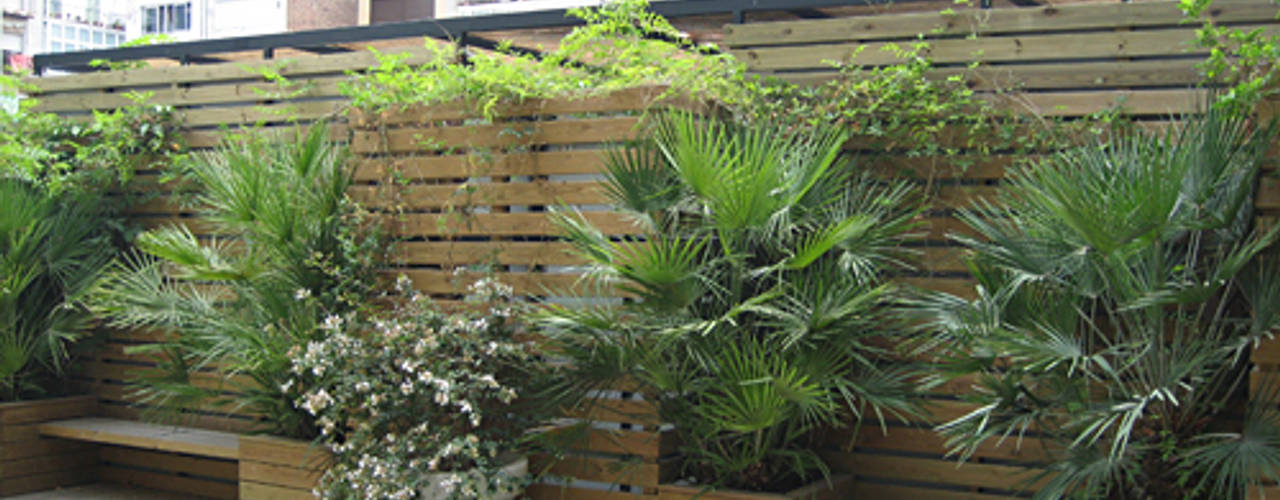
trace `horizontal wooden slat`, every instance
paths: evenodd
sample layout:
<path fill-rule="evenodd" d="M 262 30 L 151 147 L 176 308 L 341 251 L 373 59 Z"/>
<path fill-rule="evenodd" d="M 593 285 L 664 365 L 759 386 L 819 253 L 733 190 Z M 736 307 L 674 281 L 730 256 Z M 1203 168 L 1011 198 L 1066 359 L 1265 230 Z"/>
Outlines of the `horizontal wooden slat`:
<path fill-rule="evenodd" d="M 516 294 L 533 295 L 556 294 L 573 290 L 579 284 L 581 276 L 577 274 L 522 272 L 500 272 L 492 274 L 493 278 L 513 288 Z M 415 289 L 428 294 L 464 294 L 468 285 L 485 275 L 479 274 L 458 276 L 449 271 L 404 269 L 396 272 L 412 279 Z"/>
<path fill-rule="evenodd" d="M 250 481 L 241 481 L 239 484 L 239 498 L 242 500 L 314 500 L 315 498 L 310 489 L 303 489 L 289 488 L 277 485 L 259 483 Z"/>
<path fill-rule="evenodd" d="M 284 97 L 293 98 L 341 97 L 337 83 L 350 79 L 347 75 L 297 79 L 291 82 L 292 86 L 287 88 L 275 83 L 260 82 L 183 86 L 158 89 L 147 89 L 139 92 L 151 95 L 144 102 L 149 105 L 163 105 L 184 107 L 198 105 L 257 102 Z M 134 103 L 127 92 L 108 92 L 101 90 L 91 90 L 84 92 L 57 93 L 38 98 L 37 111 L 52 112 L 83 111 L 93 109 L 110 109 L 128 106 Z"/>
<path fill-rule="evenodd" d="M 570 456 L 556 461 L 550 456 L 538 454 L 530 457 L 530 470 L 543 470 L 546 466 L 547 474 L 565 477 L 573 477 L 580 480 L 622 484 L 645 487 L 656 487 L 660 481 L 659 464 L 634 462 L 603 458 Z"/>
<path fill-rule="evenodd" d="M 248 125 L 270 122 L 281 122 L 293 120 L 307 122 L 326 117 L 335 117 L 349 105 L 346 100 L 337 99 L 333 100 L 300 102 L 288 102 L 269 104 L 255 104 L 231 107 L 215 107 L 178 111 L 179 118 L 185 127 L 194 128 Z"/>
<path fill-rule="evenodd" d="M 657 498 L 655 493 L 638 494 L 634 492 L 628 492 L 608 491 L 550 484 L 533 484 L 526 489 L 526 494 L 530 500 L 637 500 Z"/>
<path fill-rule="evenodd" d="M 1050 117 L 1083 116 L 1119 108 L 1127 115 L 1151 115 L 1178 116 L 1195 112 L 1205 107 L 1209 92 L 1202 89 L 1162 89 L 1138 91 L 1118 90 L 1003 94 L 995 100 L 997 107 L 1021 113 Z"/>
<path fill-rule="evenodd" d="M 403 222 L 397 225 L 398 234 L 405 236 L 415 235 L 428 236 L 559 236 L 562 232 L 550 220 L 547 213 L 482 213 L 462 216 L 456 216 L 436 214 L 410 214 L 403 217 Z M 582 212 L 583 218 L 605 234 L 618 235 L 632 234 L 636 232 L 636 225 L 624 215 L 613 212 Z"/>
<path fill-rule="evenodd" d="M 240 463 L 239 472 L 241 479 L 264 484 L 269 484 L 297 489 L 308 490 L 316 487 L 324 471 L 322 469 L 308 470 L 290 466 L 245 460 Z"/>
<path fill-rule="evenodd" d="M 90 483 L 97 480 L 97 466 L 87 468 L 67 468 L 41 474 L 9 479 L 0 482 L 0 497 L 22 494 L 53 489 L 60 487 Z"/>
<path fill-rule="evenodd" d="M 215 459 L 149 451 L 117 446 L 102 446 L 99 451 L 99 456 L 102 461 L 118 465 L 161 470 L 169 472 L 208 477 L 232 481 L 236 481 L 238 476 L 238 466 L 235 461 Z"/>
<path fill-rule="evenodd" d="M 970 462 L 960 465 L 951 460 L 907 457 L 862 453 L 848 454 L 830 454 L 826 457 L 839 470 L 849 470 L 862 477 L 924 482 L 982 488 L 991 488 L 1016 491 L 1027 485 L 1041 471 L 1035 468 Z M 1029 490 L 1033 491 L 1043 484 L 1043 479 L 1039 482 L 1032 484 Z"/>
<path fill-rule="evenodd" d="M 1160 56 L 1179 50 L 1195 39 L 1195 29 L 1189 27 L 1140 31 L 1031 35 L 940 40 L 933 43 L 927 53 L 935 64 L 967 64 L 974 61 L 997 62 Z M 770 71 L 830 67 L 825 61 L 842 61 L 865 66 L 893 65 L 902 62 L 902 57 L 890 50 L 887 42 L 841 43 L 771 47 L 735 50 L 731 52 L 755 71 Z M 1267 36 L 1280 32 L 1275 25 L 1247 25 L 1244 29 L 1262 27 Z M 1191 50 L 1187 53 L 1200 54 L 1204 50 Z"/>
<path fill-rule="evenodd" d="M 947 439 L 931 428 L 901 427 L 889 427 L 883 430 L 873 422 L 865 422 L 861 427 L 855 449 L 932 454 L 941 457 L 949 451 L 945 443 Z M 1045 459 L 1048 455 L 1041 442 L 1035 438 L 1027 438 L 1019 444 L 1015 435 L 996 446 L 995 440 L 982 446 L 973 453 L 973 457 L 1033 462 Z"/>
<path fill-rule="evenodd" d="M 569 120 L 540 122 L 520 122 L 438 128 L 410 128 L 389 130 L 385 133 L 368 131 L 356 131 L 352 138 L 351 149 L 357 153 L 397 153 L 438 150 L 454 148 L 472 149 L 479 148 L 497 148 L 549 144 L 570 144 L 615 142 L 629 139 L 636 134 L 639 119 L 634 117 L 609 118 Z"/>
<path fill-rule="evenodd" d="M 93 411 L 96 405 L 96 398 L 92 396 L 76 396 L 72 397 L 0 404 L 0 425 L 30 423 L 81 416 L 89 414 Z"/>
<path fill-rule="evenodd" d="M 450 207 L 529 205 L 552 206 L 563 204 L 607 204 L 609 199 L 604 192 L 600 183 L 596 181 L 574 182 L 544 181 L 529 182 L 428 185 L 409 186 L 399 190 L 404 199 L 392 202 L 385 199 L 385 190 L 375 186 L 353 186 L 349 191 L 353 199 L 369 206 L 375 207 L 391 203 L 410 209 L 435 209 Z"/>
<path fill-rule="evenodd" d="M 41 424 L 40 430 L 43 435 L 60 438 L 162 451 L 231 459 L 238 459 L 238 439 L 235 434 L 191 428 L 184 428 L 103 418 L 79 418 Z"/>
<path fill-rule="evenodd" d="M 159 67 L 58 76 L 28 78 L 23 81 L 36 86 L 46 93 L 92 89 L 130 87 L 187 83 L 201 83 L 256 78 L 258 70 L 269 69 L 287 77 L 295 77 L 367 69 L 377 64 L 377 58 L 370 51 L 359 51 L 349 53 L 271 60 L 247 63 L 234 62 L 189 66 Z M 407 53 L 411 55 L 404 62 L 408 64 L 422 64 L 432 59 L 431 52 L 424 47 L 397 49 L 391 53 Z"/>
<path fill-rule="evenodd" d="M 236 139 L 236 134 L 250 133 L 256 136 L 279 142 L 296 140 L 301 127 L 290 125 L 281 125 L 279 126 L 253 127 L 246 130 L 232 127 L 230 137 L 223 130 L 199 130 L 183 132 L 183 136 L 189 147 L 193 149 L 202 149 L 213 148 L 225 140 L 229 140 L 233 143 L 241 139 Z M 338 123 L 329 125 L 329 140 L 345 144 L 349 138 L 349 130 L 345 125 Z"/>
<path fill-rule="evenodd" d="M 360 163 L 355 174 L 355 180 L 361 182 L 384 180 L 393 174 L 394 178 L 408 180 L 443 179 L 482 176 L 519 176 L 597 174 L 602 171 L 602 161 L 601 150 L 575 150 L 569 151 L 529 152 L 506 154 L 480 155 L 420 156 L 364 159 Z"/>
<path fill-rule="evenodd" d="M 267 425 L 263 422 L 242 415 L 194 414 L 185 414 L 180 416 L 178 421 L 182 426 L 218 431 L 238 433 L 260 431 Z M 105 417 L 138 421 L 143 420 L 147 417 L 143 409 L 119 404 L 102 404 L 101 415 Z"/>
<path fill-rule="evenodd" d="M 493 112 L 493 118 L 504 118 L 516 116 L 539 116 L 642 111 L 657 103 L 667 92 L 668 88 L 664 86 L 647 86 L 617 90 L 606 94 L 575 97 L 564 97 L 549 99 L 532 99 L 519 103 L 498 105 Z M 406 108 L 373 113 L 356 110 L 352 110 L 351 123 L 357 129 L 371 129 L 384 126 L 427 125 L 442 121 L 460 120 L 474 117 L 473 106 L 456 102 L 427 105 L 417 105 Z"/>
<path fill-rule="evenodd" d="M 724 44 L 732 47 L 758 45 L 778 45 L 847 40 L 908 39 L 920 34 L 931 37 L 1024 32 L 1041 32 L 1125 27 L 1177 26 L 1186 18 L 1175 2 L 1157 1 L 1113 4 L 1090 3 L 991 9 L 957 9 L 951 13 L 927 12 L 849 17 L 820 20 L 772 22 L 728 25 L 724 29 Z M 1244 0 L 1217 0 L 1210 11 L 1215 22 L 1267 21 L 1275 17 L 1275 8 L 1263 2 Z"/>
<path fill-rule="evenodd" d="M 442 241 L 440 242 L 407 242 L 397 245 L 398 258 L 411 265 L 434 264 L 451 266 L 455 265 L 486 264 L 537 266 L 558 266 L 579 265 L 583 264 L 583 259 L 571 253 L 572 247 L 569 243 L 549 242 L 480 242 Z"/>
<path fill-rule="evenodd" d="M 99 475 L 102 480 L 151 489 L 194 495 L 205 498 L 234 500 L 238 498 L 239 489 L 237 483 L 201 479 L 106 465 L 102 465 L 99 469 Z"/>
<path fill-rule="evenodd" d="M 951 500 L 1009 500 L 1009 496 L 960 491 L 952 489 L 935 489 L 919 486 L 907 486 L 865 481 L 859 481 L 855 487 L 856 497 L 860 500 L 899 500 L 908 499 Z"/>
<path fill-rule="evenodd" d="M 321 445 L 308 442 L 268 436 L 250 435 L 242 435 L 238 438 L 240 442 L 240 455 L 239 459 L 243 462 L 255 462 L 314 470 L 322 468 L 329 458 L 327 450 Z"/>
<path fill-rule="evenodd" d="M 71 469 L 82 469 L 90 467 L 97 463 L 97 457 L 91 453 L 73 452 L 55 455 L 45 455 L 21 459 L 0 461 L 0 483 L 27 476 L 38 475 L 60 470 Z"/>

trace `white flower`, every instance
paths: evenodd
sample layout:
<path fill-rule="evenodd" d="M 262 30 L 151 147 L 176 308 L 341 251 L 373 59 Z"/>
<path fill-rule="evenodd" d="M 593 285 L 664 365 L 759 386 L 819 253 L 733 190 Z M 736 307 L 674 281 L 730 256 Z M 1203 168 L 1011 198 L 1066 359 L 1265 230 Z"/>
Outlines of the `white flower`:
<path fill-rule="evenodd" d="M 311 297 L 312 293 L 310 289 L 304 288 L 300 288 L 296 290 L 294 296 L 295 300 L 301 301 Z"/>
<path fill-rule="evenodd" d="M 286 383 L 281 385 L 280 388 L 281 392 L 287 392 L 291 389 L 294 384 L 295 380 L 291 379 L 286 382 Z"/>
<path fill-rule="evenodd" d="M 330 314 L 324 321 L 322 327 L 327 330 L 336 330 L 342 326 L 343 320 L 340 316 Z"/>

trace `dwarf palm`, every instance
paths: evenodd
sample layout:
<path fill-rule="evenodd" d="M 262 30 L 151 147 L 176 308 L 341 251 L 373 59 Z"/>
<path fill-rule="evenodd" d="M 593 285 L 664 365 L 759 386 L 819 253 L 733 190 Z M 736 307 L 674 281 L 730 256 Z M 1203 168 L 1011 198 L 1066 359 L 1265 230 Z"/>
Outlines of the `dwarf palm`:
<path fill-rule="evenodd" d="M 203 210 L 200 220 L 216 238 L 202 241 L 183 225 L 142 233 L 137 243 L 140 252 L 104 278 L 95 294 L 95 308 L 116 328 L 147 328 L 168 333 L 167 341 L 138 349 L 160 355 L 164 370 L 141 381 L 144 401 L 166 410 L 197 406 L 231 411 L 244 407 L 267 418 L 269 429 L 278 434 L 307 438 L 317 432 L 306 414 L 292 407 L 293 395 L 287 386 L 291 356 L 321 330 L 314 327 L 328 315 L 337 315 L 359 306 L 374 285 L 382 242 L 377 229 L 361 216 L 359 208 L 345 194 L 353 176 L 344 150 L 328 141 L 325 126 L 317 125 L 295 142 L 274 144 L 259 140 L 221 144 L 216 150 L 196 155 L 184 174 L 195 192 L 195 204 Z M 227 382 L 210 384 L 207 372 L 217 368 Z"/>
<path fill-rule="evenodd" d="M 0 401 L 43 395 L 52 390 L 50 377 L 61 375 L 69 344 L 83 337 L 92 325 L 92 317 L 80 301 L 89 287 L 114 256 L 116 250 L 107 231 L 98 200 L 90 195 L 67 192 L 55 195 L 38 186 L 16 179 L 0 178 Z"/>
<path fill-rule="evenodd" d="M 1276 477 L 1280 454 L 1274 409 L 1253 408 L 1242 430 L 1226 418 L 1240 393 L 1249 348 L 1280 324 L 1276 269 L 1263 263 L 1262 251 L 1275 240 L 1276 232 L 1250 230 L 1255 179 L 1273 133 L 1257 129 L 1244 118 L 1213 111 L 1164 133 L 1129 132 L 1098 144 L 1063 152 L 1015 171 L 998 203 L 982 203 L 962 216 L 981 238 L 957 238 L 973 251 L 971 268 L 978 282 L 976 300 L 938 294 L 924 301 L 937 346 L 947 346 L 944 366 L 951 374 L 975 376 L 974 412 L 939 427 L 955 453 L 964 458 L 983 443 L 1032 436 L 1048 440 L 1051 460 L 1041 498 L 1239 498 L 1251 483 Z"/>
<path fill-rule="evenodd" d="M 584 394 L 627 378 L 660 402 L 662 417 L 680 433 L 682 472 L 710 485 L 773 491 L 827 471 L 811 445 L 816 431 L 873 413 L 880 416 L 916 411 L 909 366 L 889 366 L 882 341 L 896 336 L 890 302 L 895 288 L 885 281 L 887 270 L 903 265 L 900 244 L 910 235 L 919 206 L 907 184 L 879 181 L 859 171 L 841 155 L 845 136 L 829 128 L 797 137 L 769 127 L 744 127 L 679 112 L 659 119 L 649 139 L 612 151 L 606 158 L 607 191 L 621 210 L 635 219 L 638 236 L 621 239 L 604 234 L 571 213 L 559 212 L 557 220 L 569 240 L 590 265 L 591 291 L 618 291 L 631 298 L 623 302 L 585 307 L 553 307 L 542 319 L 547 331 L 572 361 L 572 370 L 555 389 L 562 394 Z"/>

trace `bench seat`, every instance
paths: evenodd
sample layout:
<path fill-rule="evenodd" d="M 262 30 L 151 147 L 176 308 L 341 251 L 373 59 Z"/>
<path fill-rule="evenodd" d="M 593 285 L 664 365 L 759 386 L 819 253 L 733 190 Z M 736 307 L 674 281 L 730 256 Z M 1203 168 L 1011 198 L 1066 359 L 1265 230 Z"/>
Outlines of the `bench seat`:
<path fill-rule="evenodd" d="M 43 436 L 175 453 L 235 460 L 239 459 L 239 435 L 232 433 L 106 418 L 74 418 L 43 423 L 38 426 L 38 432 Z"/>

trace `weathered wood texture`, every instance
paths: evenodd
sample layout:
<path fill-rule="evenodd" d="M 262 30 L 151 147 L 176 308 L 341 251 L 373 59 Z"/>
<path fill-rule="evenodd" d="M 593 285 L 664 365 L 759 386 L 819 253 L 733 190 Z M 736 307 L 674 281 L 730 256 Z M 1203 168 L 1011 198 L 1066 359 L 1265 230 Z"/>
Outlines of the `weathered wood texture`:
<path fill-rule="evenodd" d="M 327 451 L 321 446 L 302 441 L 263 436 L 246 436 L 240 436 L 239 452 L 239 497 L 243 500 L 307 500 L 314 499 L 312 491 L 317 485 L 327 463 L 331 458 Z"/>
<path fill-rule="evenodd" d="M 851 61 L 871 69 L 900 61 L 899 57 L 885 48 L 895 43 L 908 47 L 919 33 L 930 46 L 925 52 L 935 62 L 934 78 L 958 75 L 977 91 L 1016 90 L 1007 97 L 989 97 L 1000 106 L 1052 116 L 1070 117 L 1087 115 L 1118 104 L 1129 115 L 1144 121 L 1143 126 L 1162 127 L 1179 114 L 1196 111 L 1208 94 L 1193 87 L 1203 79 L 1195 65 L 1205 54 L 1191 46 L 1198 23 L 1185 24 L 1175 1 L 1099 3 L 1000 9 L 957 8 L 951 15 L 933 12 L 733 25 L 726 27 L 725 45 L 755 72 L 803 84 L 820 84 L 837 76 L 827 60 Z M 963 415 L 973 408 L 957 402 L 956 395 L 971 391 L 968 383 L 958 381 L 935 390 L 934 418 L 929 421 L 892 422 L 887 429 L 865 424 L 856 437 L 847 432 L 833 436 L 832 445 L 855 444 L 853 453 L 834 449 L 826 455 L 835 468 L 857 475 L 857 499 L 923 498 L 989 500 L 1034 492 L 1041 483 L 1033 481 L 1047 452 L 1035 438 L 985 447 L 963 466 L 944 458 L 945 445 L 931 426 Z M 926 180 L 934 198 L 920 264 L 922 272 L 913 282 L 931 288 L 968 294 L 973 288 L 966 276 L 961 250 L 946 238 L 946 234 L 967 232 L 951 210 L 998 193 L 1005 169 L 1026 158 L 987 157 L 964 169 L 953 159 L 887 159 L 875 166 L 889 176 L 907 175 Z M 1211 13 L 1216 22 L 1280 33 L 1274 3 L 1258 0 L 1217 0 Z M 1280 342 L 1270 342 L 1255 351 L 1254 386 L 1280 371 Z M 1270 221 L 1280 212 L 1280 183 L 1264 177 L 1257 204 L 1261 216 Z M 1262 113 L 1275 115 L 1275 103 L 1264 106 Z"/>
<path fill-rule="evenodd" d="M 97 478 L 96 445 L 42 436 L 38 430 L 39 425 L 46 421 L 87 416 L 93 413 L 96 407 L 96 398 L 91 395 L 0 404 L 0 497 L 15 495 L 91 482 Z"/>
<path fill-rule="evenodd" d="M 582 261 L 568 254 L 545 210 L 563 202 L 610 235 L 633 233 L 632 222 L 610 210 L 599 186 L 599 153 L 607 144 L 631 138 L 654 93 L 649 88 L 593 99 L 528 103 L 499 111 L 493 124 L 472 124 L 464 107 L 447 105 L 380 115 L 354 114 L 333 132 L 336 139 L 349 141 L 358 160 L 356 196 L 376 206 L 403 209 L 395 229 L 405 238 L 395 271 L 408 273 L 420 288 L 444 301 L 457 299 L 471 276 L 456 269 L 484 264 L 523 295 L 554 296 L 577 282 Z M 1120 104 L 1156 127 L 1173 114 L 1194 110 L 1205 93 L 1188 88 L 1200 79 L 1193 65 L 1202 55 L 1184 50 L 1193 28 L 1182 24 L 1174 2 L 1151 2 L 958 11 L 955 15 L 924 13 L 729 26 L 727 44 L 755 70 L 809 83 L 832 77 L 821 60 L 845 57 L 864 44 L 859 61 L 872 66 L 895 61 L 879 48 L 891 41 L 909 41 L 922 32 L 935 43 L 930 53 L 938 63 L 938 75 L 963 74 L 979 89 L 1018 88 L 1025 90 L 1000 104 L 1072 118 Z M 856 442 L 856 453 L 831 452 L 831 463 L 858 476 L 858 498 L 994 499 L 1021 490 L 1044 452 L 1037 442 L 986 447 L 962 468 L 943 458 L 943 445 L 928 425 L 964 414 L 968 409 L 953 398 L 969 388 L 961 382 L 937 390 L 934 422 L 892 423 L 886 431 L 865 425 L 857 436 L 835 436 L 832 445 Z M 266 117 L 271 130 L 288 133 L 276 111 L 288 93 L 231 64 L 42 78 L 44 109 L 70 114 L 121 105 L 125 90 L 156 90 L 154 100 L 181 106 L 194 129 L 189 136 L 194 147 L 211 146 L 220 134 L 212 126 L 222 120 L 233 126 Z M 945 236 L 966 231 L 952 210 L 998 192 L 1005 170 L 1021 158 L 994 156 L 960 169 L 957 158 L 879 158 L 873 167 L 886 176 L 910 176 L 929 186 L 934 208 L 927 213 L 918 274 L 902 278 L 910 283 L 963 294 L 971 290 L 959 250 Z M 606 499 L 654 495 L 665 474 L 657 460 L 671 449 L 642 412 L 599 418 L 614 428 L 585 438 L 582 453 L 553 464 L 538 456 L 532 464 L 578 480 L 566 488 L 548 483 L 531 489 L 533 498 Z M 102 399 L 104 415 L 137 419 L 128 381 L 154 363 L 143 356 L 124 352 L 128 346 L 154 342 L 160 332 L 115 333 L 87 372 L 89 387 Z M 306 100 L 297 101 L 303 121 L 331 113 L 341 70 L 365 68 L 371 60 L 362 55 L 346 54 L 295 60 L 281 71 L 291 78 L 313 82 Z M 1269 2 L 1230 0 L 1215 6 L 1217 19 L 1237 25 L 1275 27 L 1274 8 Z M 190 424 L 208 429 L 242 430 L 255 424 L 256 415 L 220 414 L 218 409 L 192 408 Z M 136 210 L 137 218 L 150 226 L 192 221 L 190 212 L 159 202 Z M 1267 180 L 1258 202 L 1265 215 L 1280 209 L 1280 185 Z M 618 407 L 644 406 L 641 396 L 622 393 L 606 396 Z M 1276 369 L 1280 361 L 1261 358 L 1259 374 Z M 976 58 L 987 62 L 972 74 L 964 67 Z M 1258 350 L 1258 357 L 1280 349 L 1273 346 Z M 206 235 L 207 229 L 192 222 L 193 232 Z M 405 183 L 392 189 L 391 178 Z"/>

